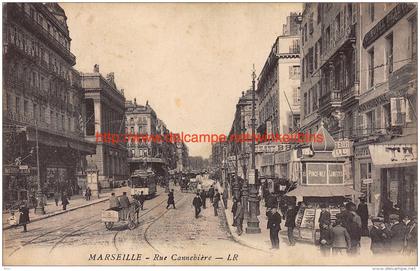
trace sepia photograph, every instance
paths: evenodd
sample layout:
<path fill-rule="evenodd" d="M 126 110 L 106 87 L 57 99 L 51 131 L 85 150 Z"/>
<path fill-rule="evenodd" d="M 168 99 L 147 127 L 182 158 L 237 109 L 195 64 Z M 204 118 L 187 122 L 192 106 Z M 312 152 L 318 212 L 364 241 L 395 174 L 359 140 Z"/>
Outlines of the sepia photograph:
<path fill-rule="evenodd" d="M 353 2 L 227 3 L 169 3 L 61 2 L 2 2 L 2 117 L 2 267 L 27 266 L 291 266 L 392 266 L 410 269 L 418 266 L 418 185 L 417 2 Z"/>

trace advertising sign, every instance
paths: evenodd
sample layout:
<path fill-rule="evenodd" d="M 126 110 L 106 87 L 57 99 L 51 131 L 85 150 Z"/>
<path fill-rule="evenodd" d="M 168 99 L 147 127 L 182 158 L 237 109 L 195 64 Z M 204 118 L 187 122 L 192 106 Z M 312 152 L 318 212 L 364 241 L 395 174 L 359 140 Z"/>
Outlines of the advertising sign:
<path fill-rule="evenodd" d="M 375 165 L 383 167 L 389 166 L 390 167 L 397 165 L 410 163 L 413 164 L 417 164 L 417 144 L 394 145 L 388 144 L 386 145 L 370 145 L 369 150 L 371 154 L 372 160 Z"/>
<path fill-rule="evenodd" d="M 342 163 L 307 163 L 306 166 L 306 180 L 305 180 L 308 185 L 316 185 L 337 184 L 343 184 L 344 180 L 344 171 Z"/>
<path fill-rule="evenodd" d="M 255 152 L 258 153 L 262 153 L 277 152 L 281 152 L 286 151 L 291 149 L 291 145 L 289 144 L 276 144 L 278 145 L 270 144 L 261 144 L 255 146 Z"/>
<path fill-rule="evenodd" d="M 327 164 L 318 164 L 312 163 L 314 164 L 307 164 L 307 172 L 308 184 L 327 184 Z"/>
<path fill-rule="evenodd" d="M 335 148 L 332 153 L 333 157 L 339 158 L 340 157 L 345 157 L 352 156 L 353 154 L 353 142 L 349 140 L 345 139 L 341 139 L 335 142 Z"/>

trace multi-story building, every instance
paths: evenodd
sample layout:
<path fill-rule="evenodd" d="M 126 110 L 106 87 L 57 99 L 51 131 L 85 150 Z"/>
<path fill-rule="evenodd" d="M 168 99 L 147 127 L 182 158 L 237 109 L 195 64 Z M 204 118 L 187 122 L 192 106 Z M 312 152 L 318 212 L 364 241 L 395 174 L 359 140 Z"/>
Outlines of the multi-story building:
<path fill-rule="evenodd" d="M 105 79 L 100 73 L 99 67 L 96 63 L 92 73 L 82 73 L 82 85 L 85 99 L 86 115 L 85 122 L 86 128 L 85 135 L 87 140 L 96 144 L 96 154 L 87 156 L 88 166 L 92 166 L 98 168 L 98 181 L 102 188 L 109 187 L 113 181 L 118 181 L 127 179 L 128 175 L 127 160 L 127 149 L 124 142 L 114 142 L 106 140 L 101 136 L 107 134 L 122 134 L 124 130 L 124 123 L 125 99 L 123 91 L 118 89 L 115 82 L 114 73 L 108 73 Z"/>
<path fill-rule="evenodd" d="M 141 105 L 138 105 L 135 98 L 134 102 L 128 101 L 126 103 L 126 117 L 125 126 L 126 134 L 138 135 L 139 141 L 131 137 L 131 141 L 127 142 L 128 154 L 128 161 L 131 174 L 135 169 L 152 169 L 158 176 L 165 176 L 170 168 L 171 169 L 176 168 L 175 147 L 164 137 L 170 133 L 163 121 L 157 118 L 156 112 L 154 110 L 147 101 L 145 106 Z M 158 140 L 159 136 L 163 140 Z"/>
<path fill-rule="evenodd" d="M 251 140 L 252 132 L 252 125 L 251 121 L 252 115 L 252 89 L 243 92 L 236 105 L 236 109 L 231 129 L 229 135 L 229 139 L 226 144 L 227 150 L 227 156 L 235 157 L 235 161 L 229 161 L 227 171 L 228 169 L 228 173 L 234 173 L 243 178 L 245 177 L 243 169 L 239 161 L 244 153 L 250 154 L 251 148 L 250 143 L 246 140 L 247 136 Z"/>
<path fill-rule="evenodd" d="M 359 83 L 360 57 L 358 49 L 360 45 L 358 16 L 359 12 L 359 3 L 306 3 L 304 7 L 303 16 L 301 24 L 302 29 L 301 34 L 302 53 L 301 64 L 301 131 L 316 133 L 322 120 L 325 126 L 334 138 L 352 137 L 357 116 L 357 101 L 359 94 Z"/>
<path fill-rule="evenodd" d="M 354 168 L 355 188 L 365 194 L 371 215 L 377 215 L 385 203 L 390 201 L 398 206 L 405 212 L 417 212 L 417 40 L 417 5 L 413 3 L 368 3 L 360 5 L 360 38 L 361 42 L 360 47 L 360 95 L 358 111 L 357 142 L 355 142 L 355 163 Z"/>
<path fill-rule="evenodd" d="M 44 194 L 49 196 L 56 191 L 74 193 L 78 190 L 76 175 L 84 170 L 85 164 L 84 159 L 85 155 L 95 153 L 95 145 L 84 140 L 83 128 L 79 120 L 84 118 L 83 97 L 79 73 L 73 69 L 76 59 L 70 51 L 70 38 L 64 10 L 56 3 L 8 3 L 3 6 L 3 130 L 4 138 L 3 161 L 4 165 L 3 180 L 4 201 L 6 204 L 18 200 L 32 198 L 37 187 L 37 156 L 36 146 L 38 141 L 39 166 L 40 180 Z"/>
<path fill-rule="evenodd" d="M 189 170 L 189 150 L 187 145 L 183 142 L 177 142 L 176 145 L 177 160 L 176 172 L 185 172 Z"/>
<path fill-rule="evenodd" d="M 299 111 L 300 87 L 300 52 L 299 37 L 297 17 L 298 13 L 292 13 L 287 18 L 287 27 L 284 27 L 283 35 L 277 37 L 263 68 L 258 78 L 258 83 L 256 91 L 257 101 L 257 105 L 258 132 L 261 134 L 286 134 L 298 128 L 300 115 Z"/>
<path fill-rule="evenodd" d="M 316 133 L 322 122 L 336 141 L 343 140 L 349 151 L 345 157 L 344 171 L 356 190 L 360 191 L 367 201 L 370 214 L 377 215 L 385 202 L 389 200 L 398 205 L 405 211 L 416 210 L 417 194 L 417 182 L 414 176 L 417 169 L 417 129 L 416 125 L 417 83 L 417 9 L 415 4 L 377 3 L 306 3 L 304 9 L 301 26 L 302 30 L 301 41 L 302 45 L 301 108 L 301 131 Z"/>
<path fill-rule="evenodd" d="M 283 28 L 283 34 L 276 39 L 258 79 L 258 83 L 256 91 L 257 97 L 257 113 L 258 127 L 257 132 L 262 135 L 266 134 L 270 137 L 271 135 L 288 134 L 298 129 L 300 124 L 300 75 L 301 71 L 300 62 L 299 21 L 300 15 L 297 13 L 290 13 Z M 259 171 L 259 176 L 271 178 L 280 174 L 280 169 L 275 160 L 275 151 L 262 151 L 261 145 L 279 145 L 279 142 L 262 142 L 257 145 L 256 167 Z M 274 168 L 278 168 L 276 173 Z"/>

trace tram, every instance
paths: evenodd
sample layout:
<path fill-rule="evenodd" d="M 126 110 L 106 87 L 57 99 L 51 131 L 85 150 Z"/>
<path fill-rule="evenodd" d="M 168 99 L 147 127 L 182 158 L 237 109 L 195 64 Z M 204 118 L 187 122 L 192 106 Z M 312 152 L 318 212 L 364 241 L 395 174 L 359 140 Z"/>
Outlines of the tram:
<path fill-rule="evenodd" d="M 131 196 L 132 195 L 140 195 L 142 191 L 144 196 L 151 198 L 156 195 L 157 189 L 157 178 L 153 171 L 137 170 L 136 169 L 130 177 Z"/>

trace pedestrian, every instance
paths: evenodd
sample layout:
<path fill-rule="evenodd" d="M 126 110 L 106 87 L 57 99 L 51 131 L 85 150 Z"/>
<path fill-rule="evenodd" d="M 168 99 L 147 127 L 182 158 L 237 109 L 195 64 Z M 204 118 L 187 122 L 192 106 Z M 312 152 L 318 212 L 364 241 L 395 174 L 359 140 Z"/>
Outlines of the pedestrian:
<path fill-rule="evenodd" d="M 271 209 L 271 213 L 268 218 L 268 222 L 267 225 L 270 230 L 270 240 L 272 245 L 272 249 L 279 249 L 279 238 L 278 234 L 281 229 L 280 225 L 281 221 L 281 216 L 277 211 L 277 207 L 275 207 Z"/>
<path fill-rule="evenodd" d="M 244 213 L 244 209 L 242 205 L 240 200 L 237 200 L 234 216 L 234 224 L 235 224 L 237 228 L 237 233 L 239 237 L 243 232 L 243 225 Z"/>
<path fill-rule="evenodd" d="M 208 191 L 208 196 L 209 198 L 211 203 L 213 203 L 213 199 L 215 194 L 215 191 L 213 185 L 211 185 Z"/>
<path fill-rule="evenodd" d="M 386 230 L 385 225 L 382 218 L 372 218 L 371 220 L 373 225 L 370 231 L 371 245 L 371 250 L 373 254 L 383 254 L 387 252 L 388 248 L 387 243 L 389 238 L 389 234 Z"/>
<path fill-rule="evenodd" d="M 127 218 L 130 205 L 130 203 L 129 199 L 127 195 L 127 192 L 123 192 L 123 194 L 120 198 L 119 200 L 121 209 L 122 209 L 122 216 L 125 221 Z"/>
<path fill-rule="evenodd" d="M 144 191 L 141 191 L 139 197 L 138 195 L 138 199 L 140 206 L 141 210 L 145 209 L 144 208 L 144 203 L 146 199 L 146 197 L 143 192 Z"/>
<path fill-rule="evenodd" d="M 172 189 L 168 194 L 167 206 L 166 208 L 167 210 L 170 206 L 171 204 L 175 210 L 176 209 L 175 205 L 174 194 L 174 190 Z"/>
<path fill-rule="evenodd" d="M 116 197 L 114 192 L 112 192 L 110 197 L 109 198 L 109 209 L 112 210 L 119 211 L 120 209 L 120 202 L 118 198 Z"/>
<path fill-rule="evenodd" d="M 88 201 L 90 201 L 92 193 L 90 187 L 87 187 L 86 192 L 86 197 Z"/>
<path fill-rule="evenodd" d="M 23 232 L 27 232 L 27 225 L 30 221 L 29 215 L 29 211 L 28 204 L 26 200 L 24 200 L 21 205 L 19 209 L 20 216 L 19 217 L 19 224 L 23 226 Z"/>
<path fill-rule="evenodd" d="M 350 254 L 358 254 L 360 250 L 361 232 L 362 234 L 361 227 L 361 220 L 360 216 L 356 213 L 356 206 L 354 203 L 350 202 L 346 204 L 346 209 L 348 210 L 349 214 L 347 217 L 347 221 L 345 226 L 350 236 L 351 240 L 351 247 L 349 251 Z"/>
<path fill-rule="evenodd" d="M 226 210 L 228 209 L 228 190 L 226 187 L 223 191 L 222 196 L 223 203 Z"/>
<path fill-rule="evenodd" d="M 387 223 L 391 222 L 390 221 L 390 216 L 393 210 L 393 203 L 389 198 L 385 197 L 383 198 L 382 207 L 383 205 L 382 210 L 384 218 L 384 222 Z"/>
<path fill-rule="evenodd" d="M 221 199 L 220 192 L 219 194 L 218 189 L 215 189 L 215 194 L 213 199 L 214 215 L 217 216 L 218 216 L 218 212 L 217 211 L 219 207 L 220 197 Z"/>
<path fill-rule="evenodd" d="M 361 199 L 360 197 L 360 202 L 357 208 L 357 209 L 356 213 L 360 216 L 361 220 L 361 224 L 362 236 L 367 236 L 369 235 L 368 224 L 369 215 L 368 212 L 368 207 L 366 203 L 366 200 L 363 196 Z"/>
<path fill-rule="evenodd" d="M 132 195 L 133 200 L 132 201 L 132 205 L 131 203 L 130 208 L 133 208 L 135 213 L 136 213 L 137 221 L 138 223 L 139 218 L 139 214 L 140 206 L 139 197 L 135 194 L 136 195 Z"/>
<path fill-rule="evenodd" d="M 287 232 L 289 244 L 290 246 L 294 246 L 295 244 L 294 236 L 293 235 L 293 231 L 295 227 L 295 222 L 296 214 L 297 214 L 295 206 L 294 206 L 290 204 L 288 207 L 286 214 L 285 228 L 286 227 L 288 228 Z"/>
<path fill-rule="evenodd" d="M 329 256 L 331 243 L 331 215 L 329 211 L 327 209 L 327 205 L 323 204 L 319 207 L 321 207 L 321 211 L 320 216 L 318 220 L 320 232 L 320 247 L 321 253 L 325 256 Z"/>
<path fill-rule="evenodd" d="M 206 200 L 207 194 L 206 196 L 206 191 L 203 189 L 200 194 L 200 196 L 202 203 L 203 209 L 206 209 Z"/>
<path fill-rule="evenodd" d="M 404 250 L 404 254 L 409 255 L 416 254 L 417 244 L 417 222 L 415 217 L 411 218 L 407 217 L 404 221 L 405 224 L 406 222 L 407 227 L 405 235 Z"/>
<path fill-rule="evenodd" d="M 403 222 L 408 218 L 403 217 L 399 217 L 399 216 L 395 214 L 391 214 L 389 217 L 392 227 L 391 225 L 390 251 L 394 253 L 402 253 L 404 248 L 405 237 L 407 229 L 407 225 Z"/>
<path fill-rule="evenodd" d="M 70 204 L 67 196 L 65 192 L 62 197 L 62 201 L 61 199 L 62 202 L 63 210 L 66 210 L 67 205 Z"/>
<path fill-rule="evenodd" d="M 58 205 L 58 204 L 60 197 L 60 193 L 57 191 L 55 191 L 54 194 L 54 200 L 57 207 Z"/>
<path fill-rule="evenodd" d="M 336 220 L 335 226 L 333 227 L 331 231 L 332 243 L 332 252 L 334 255 L 339 254 L 343 254 L 351 248 L 351 241 L 350 236 L 348 232 L 344 226 L 344 220 L 343 220 L 340 215 Z"/>
<path fill-rule="evenodd" d="M 195 210 L 195 216 L 196 220 L 198 218 L 201 211 L 202 201 L 199 193 L 197 193 L 195 199 L 194 197 L 192 205 L 194 206 Z"/>
<path fill-rule="evenodd" d="M 233 220 L 232 226 L 236 227 L 235 214 L 236 214 L 238 199 L 237 201 L 236 197 L 234 197 L 233 200 L 231 212 L 232 212 Z"/>

